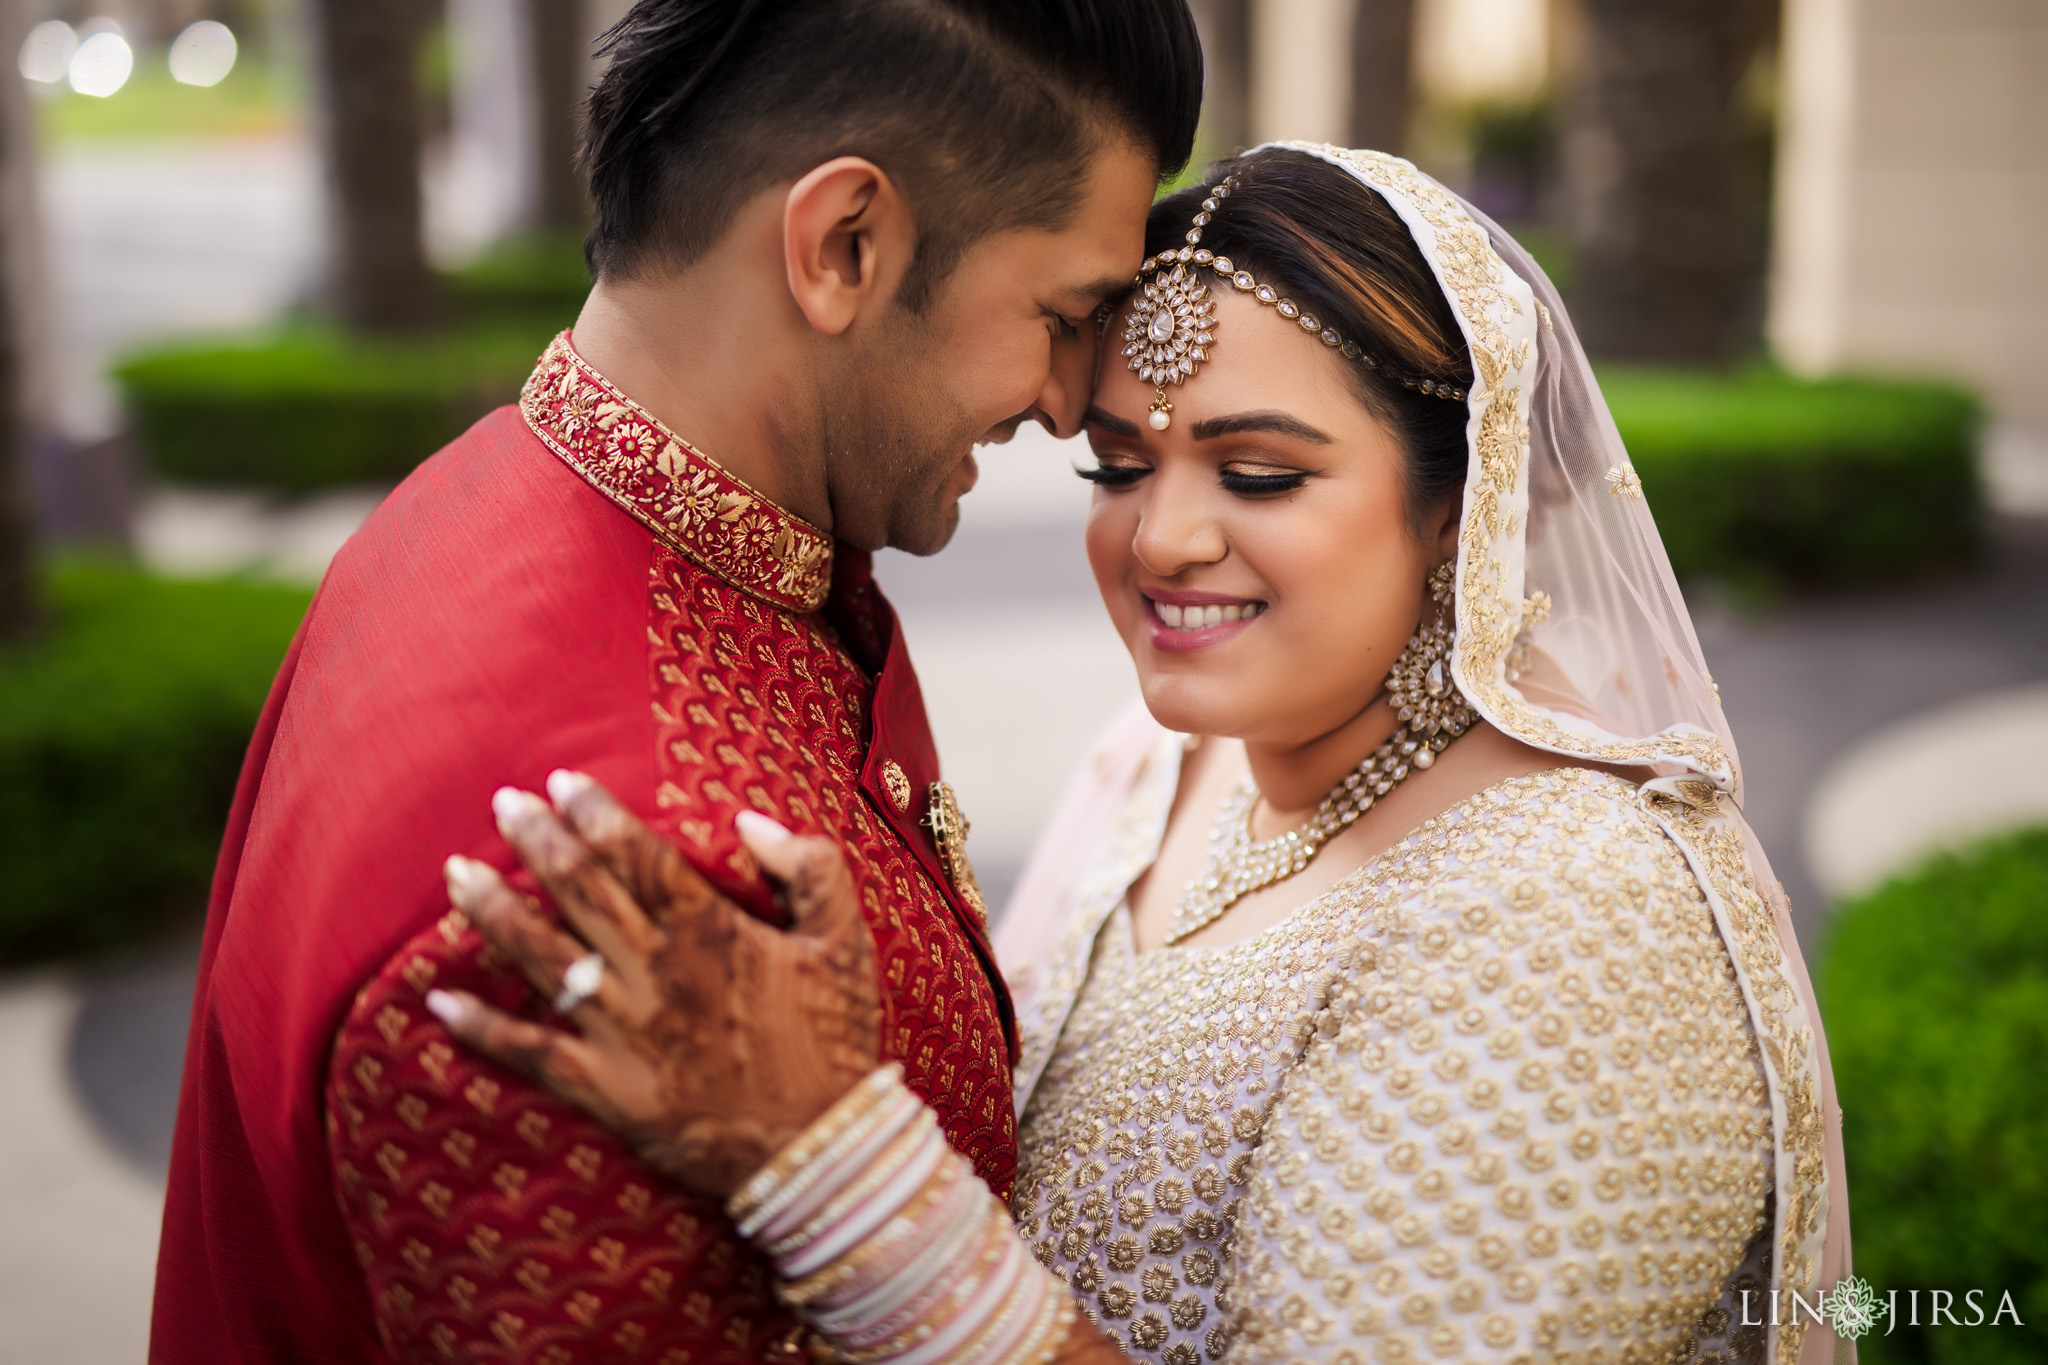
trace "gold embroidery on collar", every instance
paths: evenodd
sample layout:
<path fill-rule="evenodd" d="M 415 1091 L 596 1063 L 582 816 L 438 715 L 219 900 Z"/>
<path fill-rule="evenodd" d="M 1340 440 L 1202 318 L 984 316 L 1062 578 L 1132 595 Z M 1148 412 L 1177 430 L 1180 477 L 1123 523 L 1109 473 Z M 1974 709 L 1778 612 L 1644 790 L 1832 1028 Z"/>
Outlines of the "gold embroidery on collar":
<path fill-rule="evenodd" d="M 807 612 L 820 608 L 828 593 L 832 564 L 831 538 L 777 506 L 683 440 L 611 384 L 576 353 L 565 330 L 545 351 L 521 393 L 520 408 L 529 427 L 571 468 L 685 557 L 748 593 L 788 610 Z"/>

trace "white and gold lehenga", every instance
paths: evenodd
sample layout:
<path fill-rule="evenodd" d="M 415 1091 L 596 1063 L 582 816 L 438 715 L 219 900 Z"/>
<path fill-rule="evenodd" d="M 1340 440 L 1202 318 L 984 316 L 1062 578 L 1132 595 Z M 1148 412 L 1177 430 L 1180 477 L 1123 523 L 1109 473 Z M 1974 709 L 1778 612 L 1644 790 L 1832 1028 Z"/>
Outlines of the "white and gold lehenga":
<path fill-rule="evenodd" d="M 1155 858 L 1178 781 L 1182 742 L 1137 713 L 1118 726 L 1069 790 L 1005 918 L 999 947 L 1017 993 L 1026 1054 L 1016 1077 L 1023 1149 L 1014 1208 L 1024 1236 L 1100 1325 L 1141 1361 L 1535 1362 L 1813 1365 L 1854 1351 L 1789 1307 L 1849 1273 L 1839 1137 L 1823 1038 L 1781 895 L 1739 812 L 1741 769 L 1653 522 L 1555 291 L 1511 239 L 1405 161 L 1374 153 L 1287 143 L 1346 169 L 1387 199 L 1410 227 L 1458 316 L 1474 360 L 1468 475 L 1457 573 L 1455 677 L 1476 709 L 1501 730 L 1558 755 L 1649 772 L 1642 783 L 1571 765 L 1498 784 L 1444 812 L 1266 932 L 1231 946 L 1134 952 L 1125 891 Z"/>

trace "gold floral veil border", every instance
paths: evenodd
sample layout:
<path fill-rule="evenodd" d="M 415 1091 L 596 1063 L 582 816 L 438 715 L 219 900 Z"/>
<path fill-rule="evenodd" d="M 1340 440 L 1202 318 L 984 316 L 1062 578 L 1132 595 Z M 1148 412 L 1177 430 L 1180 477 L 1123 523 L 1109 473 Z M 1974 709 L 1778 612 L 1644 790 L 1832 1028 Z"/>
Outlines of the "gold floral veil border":
<path fill-rule="evenodd" d="M 1406 223 L 1445 291 L 1473 355 L 1468 462 L 1457 570 L 1455 677 L 1472 703 L 1494 726 L 1540 749 L 1597 762 L 1652 769 L 1645 799 L 1698 873 L 1741 979 L 1771 1090 L 1777 1168 L 1771 1287 L 1807 1298 L 1849 1273 L 1847 1203 L 1831 1074 L 1813 994 L 1784 898 L 1739 810 L 1742 779 L 1734 742 L 1643 492 L 1560 301 L 1545 275 L 1511 239 L 1447 189 L 1397 156 L 1320 144 L 1281 141 L 1252 150 L 1302 152 L 1343 169 L 1382 196 Z M 1773 1365 L 1818 1365 L 1837 1352 L 1832 1332 L 1807 1330 L 1803 1320 L 1769 1329 Z"/>

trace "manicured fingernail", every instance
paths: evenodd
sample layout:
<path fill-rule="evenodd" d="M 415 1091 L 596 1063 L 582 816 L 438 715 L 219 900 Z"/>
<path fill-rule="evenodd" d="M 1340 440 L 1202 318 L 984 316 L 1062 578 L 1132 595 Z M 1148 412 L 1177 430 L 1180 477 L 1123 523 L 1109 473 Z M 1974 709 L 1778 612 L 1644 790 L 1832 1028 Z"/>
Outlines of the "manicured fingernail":
<path fill-rule="evenodd" d="M 484 865 L 461 855 L 453 855 L 444 862 L 444 876 L 452 891 L 468 892 L 477 889 L 483 879 Z"/>
<path fill-rule="evenodd" d="M 544 805 L 536 795 L 508 785 L 497 790 L 492 797 L 492 810 L 501 829 L 537 807 Z"/>
<path fill-rule="evenodd" d="M 559 768 L 549 774 L 546 781 L 547 793 L 558 809 L 563 808 L 594 785 L 593 779 L 582 773 Z"/>
<path fill-rule="evenodd" d="M 428 1011 L 445 1024 L 452 1026 L 459 1022 L 464 1011 L 462 1003 L 458 998 L 446 991 L 435 989 L 428 992 L 425 997 L 424 1002 Z"/>
<path fill-rule="evenodd" d="M 787 828 L 770 817 L 748 810 L 742 810 L 736 814 L 734 823 L 743 838 L 750 837 L 772 844 L 783 842 L 793 837 Z"/>

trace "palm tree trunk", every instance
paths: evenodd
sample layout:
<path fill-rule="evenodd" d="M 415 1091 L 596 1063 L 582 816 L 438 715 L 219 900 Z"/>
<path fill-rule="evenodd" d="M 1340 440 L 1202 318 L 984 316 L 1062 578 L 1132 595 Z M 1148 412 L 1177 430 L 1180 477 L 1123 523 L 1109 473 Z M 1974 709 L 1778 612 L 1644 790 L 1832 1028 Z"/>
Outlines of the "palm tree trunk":
<path fill-rule="evenodd" d="M 1352 105 L 1350 124 L 1352 146 L 1399 153 L 1405 144 L 1413 97 L 1412 62 L 1415 0 L 1356 0 L 1352 46 Z"/>
<path fill-rule="evenodd" d="M 20 309 L 21 235 L 34 233 L 32 194 L 25 192 L 31 181 L 34 145 L 27 91 L 10 73 L 0 91 L 0 641 L 23 638 L 39 623 L 35 572 L 35 520 L 26 474 L 28 427 L 24 388 L 24 331 Z M 20 0 L 0 0 L 0 53 L 17 51 L 27 25 Z"/>
<path fill-rule="evenodd" d="M 1200 155 L 1227 157 L 1249 146 L 1250 133 L 1249 90 L 1250 0 L 1195 0 L 1193 7 L 1202 39 L 1205 70 L 1205 88 Z"/>
<path fill-rule="evenodd" d="M 1584 0 L 1586 45 L 1563 153 L 1569 228 L 1578 255 L 1573 314 L 1580 336 L 1595 355 L 1675 362 L 1726 362 L 1754 343 L 1760 321 L 1765 184 L 1753 119 L 1742 101 L 1744 79 L 1774 27 L 1774 0 Z"/>
<path fill-rule="evenodd" d="M 526 0 L 535 100 L 538 182 L 535 210 L 536 226 L 551 231 L 578 232 L 587 224 L 587 198 L 576 160 L 581 121 L 581 108 L 592 74 L 581 0 Z"/>
<path fill-rule="evenodd" d="M 334 236 L 330 284 L 333 308 L 344 325 L 362 331 L 406 331 L 432 324 L 437 313 L 433 279 L 422 241 L 421 146 L 422 106 L 418 67 L 424 7 L 415 0 L 313 0 L 314 22 L 325 105 L 322 132 L 333 205 Z"/>

